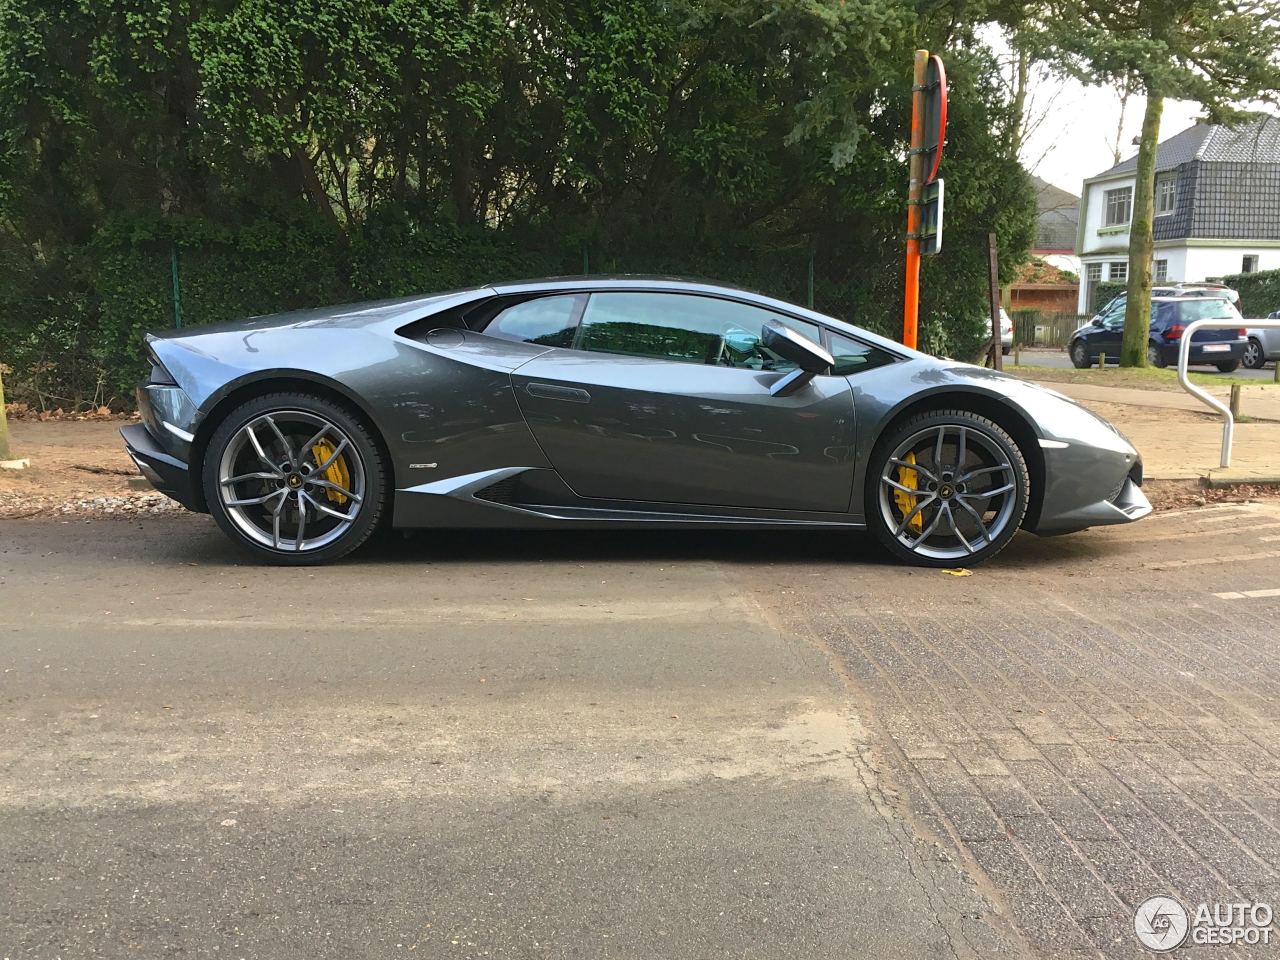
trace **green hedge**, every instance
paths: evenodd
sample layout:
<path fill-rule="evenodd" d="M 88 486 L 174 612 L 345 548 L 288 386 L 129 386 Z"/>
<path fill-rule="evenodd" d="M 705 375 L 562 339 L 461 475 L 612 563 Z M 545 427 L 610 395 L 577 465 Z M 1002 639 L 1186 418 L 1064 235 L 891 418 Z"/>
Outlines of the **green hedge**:
<path fill-rule="evenodd" d="M 581 248 L 532 251 L 514 239 L 480 233 L 468 235 L 447 228 L 421 229 L 403 224 L 371 223 L 348 239 L 341 231 L 316 219 L 257 222 L 236 230 L 214 228 L 204 221 L 173 218 L 156 221 L 119 221 L 61 259 L 42 263 L 11 257 L 0 263 L 0 358 L 8 369 L 9 399 L 63 408 L 104 404 L 123 409 L 132 405 L 133 386 L 143 371 L 142 341 L 146 331 L 176 326 L 172 264 L 176 255 L 183 326 L 194 326 L 305 307 L 451 289 L 503 277 L 518 277 L 581 272 Z"/>
<path fill-rule="evenodd" d="M 1098 283 L 1095 290 L 1094 303 L 1094 313 L 1098 312 L 1115 297 L 1127 291 L 1127 281 L 1104 281 Z"/>
<path fill-rule="evenodd" d="M 609 272 L 673 274 L 709 278 L 748 287 L 797 303 L 807 302 L 810 252 L 803 240 L 780 250 L 749 236 L 736 245 L 682 251 L 642 240 L 627 247 L 547 229 L 532 233 L 503 232 L 413 220 L 402 213 L 385 212 L 345 231 L 316 218 L 260 220 L 232 230 L 185 217 L 116 219 L 84 245 L 66 248 L 59 256 L 39 261 L 20 249 L 0 246 L 0 360 L 5 364 L 8 399 L 66 409 L 105 404 L 119 410 L 133 405 L 133 387 L 144 371 L 142 341 L 146 331 L 176 326 L 172 266 L 177 258 L 182 324 L 192 326 L 305 307 L 431 292 L 514 278 Z M 920 340 L 923 350 L 962 359 L 974 359 L 986 337 L 984 264 L 955 252 L 950 260 L 926 263 L 922 286 Z M 882 260 L 817 254 L 813 288 L 815 309 L 893 337 L 901 333 L 902 278 L 893 249 Z"/>
<path fill-rule="evenodd" d="M 1222 281 L 1240 293 L 1244 316 L 1252 318 L 1265 318 L 1269 313 L 1280 310 L 1280 269 L 1242 274 L 1237 274 L 1224 277 Z"/>

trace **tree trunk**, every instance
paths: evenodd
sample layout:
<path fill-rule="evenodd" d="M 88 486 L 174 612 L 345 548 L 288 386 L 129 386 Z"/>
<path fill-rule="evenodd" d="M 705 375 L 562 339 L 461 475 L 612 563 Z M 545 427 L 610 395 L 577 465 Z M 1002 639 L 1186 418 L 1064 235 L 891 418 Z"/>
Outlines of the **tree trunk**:
<path fill-rule="evenodd" d="M 0 460 L 7 460 L 11 458 L 11 453 L 9 443 L 9 437 L 5 406 L 4 392 L 2 376 L 0 374 Z"/>
<path fill-rule="evenodd" d="M 1010 157 L 1016 161 L 1019 156 L 1027 125 L 1026 110 L 1027 91 L 1029 78 L 1029 56 L 1025 50 L 1017 50 L 1016 57 L 1014 83 L 1014 93 L 1012 107 L 1014 117 L 1009 145 Z"/>
<path fill-rule="evenodd" d="M 1145 366 L 1150 322 L 1153 251 L 1153 216 L 1155 171 L 1159 129 L 1163 103 L 1163 95 L 1148 89 L 1138 157 L 1130 228 L 1128 280 L 1124 331 L 1120 356 L 1120 367 Z"/>
<path fill-rule="evenodd" d="M 291 155 L 298 171 L 305 194 L 316 211 L 327 221 L 335 225 L 339 225 L 339 219 L 311 159 L 305 150 L 294 145 L 291 149 Z"/>
<path fill-rule="evenodd" d="M 1118 165 L 1123 160 L 1121 143 L 1128 101 L 1131 95 L 1131 87 L 1127 81 L 1120 92 L 1120 109 L 1114 141 L 1110 144 L 1113 157 L 1113 165 Z"/>

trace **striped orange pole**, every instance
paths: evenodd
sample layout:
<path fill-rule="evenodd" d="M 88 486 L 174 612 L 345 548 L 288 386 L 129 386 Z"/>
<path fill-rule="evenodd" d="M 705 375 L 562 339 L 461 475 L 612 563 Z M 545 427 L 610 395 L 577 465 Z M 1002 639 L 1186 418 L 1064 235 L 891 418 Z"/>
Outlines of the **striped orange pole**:
<path fill-rule="evenodd" d="M 902 343 L 913 349 L 917 347 L 917 338 L 919 303 L 920 249 L 919 235 L 921 227 L 924 166 L 922 153 L 923 141 L 923 115 L 924 85 L 929 54 L 927 50 L 916 50 L 914 57 L 909 172 L 905 290 Z"/>

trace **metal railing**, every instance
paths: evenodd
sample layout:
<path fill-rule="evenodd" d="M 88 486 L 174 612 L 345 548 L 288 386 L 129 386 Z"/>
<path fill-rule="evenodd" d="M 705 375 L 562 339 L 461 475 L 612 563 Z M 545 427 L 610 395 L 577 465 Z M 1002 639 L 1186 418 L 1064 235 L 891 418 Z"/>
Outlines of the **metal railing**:
<path fill-rule="evenodd" d="M 1255 328 L 1280 329 L 1280 320 L 1273 319 L 1243 320 L 1197 320 L 1188 325 L 1183 332 L 1179 347 L 1177 371 L 1179 381 L 1184 389 L 1212 408 L 1222 413 L 1224 422 L 1220 459 L 1220 467 L 1230 467 L 1235 420 L 1230 407 L 1213 396 L 1190 382 L 1187 369 L 1192 338 L 1199 329 L 1239 329 L 1244 327 Z"/>

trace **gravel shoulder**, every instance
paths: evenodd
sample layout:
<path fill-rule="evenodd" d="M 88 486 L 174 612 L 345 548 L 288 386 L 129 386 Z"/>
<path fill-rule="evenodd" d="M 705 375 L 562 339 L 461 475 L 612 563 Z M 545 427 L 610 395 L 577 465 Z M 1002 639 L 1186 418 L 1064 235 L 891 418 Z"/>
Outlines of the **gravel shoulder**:
<path fill-rule="evenodd" d="M 124 448 L 118 429 L 131 420 L 115 419 L 109 420 L 20 420 L 9 423 L 14 453 L 30 459 L 30 466 L 23 470 L 0 470 L 0 517 L 12 518 L 90 514 L 109 516 L 181 512 L 180 506 L 148 488 L 134 489 L 129 480 L 142 478 Z"/>

